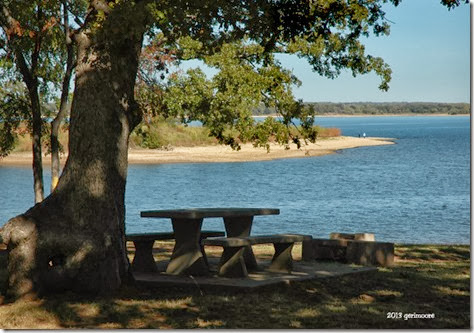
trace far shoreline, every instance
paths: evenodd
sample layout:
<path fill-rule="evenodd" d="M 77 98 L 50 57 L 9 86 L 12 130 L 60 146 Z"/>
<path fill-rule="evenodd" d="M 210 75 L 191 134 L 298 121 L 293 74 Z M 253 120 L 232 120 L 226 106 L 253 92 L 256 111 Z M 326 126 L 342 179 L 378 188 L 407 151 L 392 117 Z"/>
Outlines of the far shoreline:
<path fill-rule="evenodd" d="M 423 117 L 433 117 L 437 116 L 444 117 L 456 117 L 463 116 L 470 117 L 472 114 L 448 114 L 444 113 L 436 114 L 421 114 L 405 113 L 403 114 L 316 114 L 314 118 L 333 118 L 338 117 L 342 118 L 361 117 L 414 117 L 418 116 Z M 275 114 L 270 114 L 266 115 L 253 115 L 252 118 L 259 118 L 268 117 L 277 118 L 282 116 Z"/>

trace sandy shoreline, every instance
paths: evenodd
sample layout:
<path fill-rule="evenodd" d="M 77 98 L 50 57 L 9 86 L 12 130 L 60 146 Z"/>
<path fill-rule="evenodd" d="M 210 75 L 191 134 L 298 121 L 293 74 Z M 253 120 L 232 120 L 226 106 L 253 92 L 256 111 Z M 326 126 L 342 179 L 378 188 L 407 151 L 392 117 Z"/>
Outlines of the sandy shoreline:
<path fill-rule="evenodd" d="M 233 151 L 230 147 L 218 145 L 212 146 L 186 147 L 175 147 L 171 150 L 129 149 L 129 164 L 153 164 L 176 163 L 196 163 L 257 161 L 287 158 L 299 158 L 325 155 L 333 153 L 341 149 L 394 144 L 393 139 L 379 138 L 361 138 L 342 136 L 341 137 L 318 140 L 315 144 L 310 144 L 298 150 L 295 145 L 291 145 L 291 149 L 287 150 L 282 146 L 272 144 L 271 149 L 268 154 L 264 148 L 255 148 L 250 144 L 242 145 L 241 151 Z M 32 161 L 32 156 L 31 152 L 16 152 L 0 160 L 0 166 L 20 166 L 31 165 Z M 45 156 L 43 160 L 44 165 L 50 165 L 50 156 Z M 66 159 L 65 155 L 60 159 L 63 163 Z"/>

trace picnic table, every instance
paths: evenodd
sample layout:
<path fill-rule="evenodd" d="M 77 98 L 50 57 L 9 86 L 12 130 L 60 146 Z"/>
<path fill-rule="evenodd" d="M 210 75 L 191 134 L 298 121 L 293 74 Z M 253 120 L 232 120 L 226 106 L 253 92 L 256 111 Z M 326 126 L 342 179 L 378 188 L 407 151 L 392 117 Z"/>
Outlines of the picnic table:
<path fill-rule="evenodd" d="M 141 212 L 141 217 L 150 218 L 167 218 L 171 220 L 175 238 L 175 244 L 170 261 L 167 266 L 166 273 L 174 275 L 186 274 L 193 275 L 207 275 L 209 272 L 209 268 L 201 250 L 200 237 L 202 223 L 204 218 L 223 218 L 227 237 L 246 237 L 250 235 L 252 225 L 254 216 L 261 215 L 277 215 L 280 213 L 279 209 L 271 208 L 192 208 L 190 209 L 154 210 Z M 245 264 L 250 268 L 258 266 L 250 245 L 245 249 L 244 256 Z"/>

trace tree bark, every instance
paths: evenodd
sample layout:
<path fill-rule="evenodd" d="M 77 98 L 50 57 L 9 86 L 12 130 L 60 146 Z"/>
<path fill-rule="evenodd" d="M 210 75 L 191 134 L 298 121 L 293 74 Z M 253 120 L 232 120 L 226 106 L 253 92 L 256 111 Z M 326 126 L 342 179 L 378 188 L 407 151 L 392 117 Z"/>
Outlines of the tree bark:
<path fill-rule="evenodd" d="M 0 233 L 8 248 L 8 297 L 17 298 L 30 293 L 42 295 L 46 293 L 68 290 L 84 293 L 106 293 L 117 288 L 130 277 L 125 242 L 125 210 L 124 199 L 128 163 L 127 158 L 129 133 L 138 121 L 138 107 L 133 97 L 135 80 L 144 31 L 146 27 L 145 19 L 137 5 L 126 3 L 107 14 L 105 19 L 91 29 L 78 32 L 75 36 L 77 47 L 77 60 L 74 98 L 72 103 L 69 148 L 69 156 L 55 191 L 41 203 L 36 205 L 25 213 L 12 219 L 1 229 Z M 94 14 L 88 18 L 94 24 Z"/>
<path fill-rule="evenodd" d="M 32 132 L 33 158 L 33 163 L 32 167 L 33 171 L 34 185 L 35 203 L 38 203 L 42 201 L 44 197 L 43 168 L 42 165 L 42 150 L 41 141 L 42 127 L 41 110 L 38 93 L 37 85 L 33 90 L 30 90 L 30 98 L 32 105 L 32 113 L 33 125 Z"/>
<path fill-rule="evenodd" d="M 50 138 L 51 142 L 51 192 L 53 192 L 57 185 L 60 173 L 60 154 L 59 131 L 61 123 L 66 115 L 69 91 L 70 87 L 70 82 L 74 66 L 74 51 L 73 42 L 70 36 L 70 31 L 68 17 L 69 14 L 66 2 L 63 1 L 64 16 L 63 21 L 67 56 L 66 65 L 66 69 L 64 75 L 60 100 L 60 104 L 58 113 L 51 124 L 51 134 Z"/>
<path fill-rule="evenodd" d="M 23 54 L 20 50 L 16 49 L 16 59 L 20 72 L 27 87 L 28 92 L 31 105 L 32 117 L 32 145 L 33 161 L 32 165 L 34 185 L 35 203 L 41 202 L 44 198 L 43 170 L 42 163 L 42 150 L 41 141 L 42 129 L 41 108 L 38 90 L 38 79 L 34 74 L 35 67 L 32 63 L 32 68 L 29 69 Z M 33 61 L 37 55 L 34 54 L 32 57 Z"/>

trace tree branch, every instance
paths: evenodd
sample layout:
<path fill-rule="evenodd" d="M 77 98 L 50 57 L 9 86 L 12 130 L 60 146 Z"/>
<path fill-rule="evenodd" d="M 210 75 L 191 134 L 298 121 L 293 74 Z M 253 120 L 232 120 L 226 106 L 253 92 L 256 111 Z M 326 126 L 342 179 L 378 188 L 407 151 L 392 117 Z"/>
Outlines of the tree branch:
<path fill-rule="evenodd" d="M 0 17 L 0 21 L 2 25 L 2 27 L 9 40 L 10 40 L 12 36 L 17 35 L 21 35 L 21 28 L 17 20 L 14 19 L 11 15 L 9 11 L 6 6 L 2 5 L 0 5 L 1 6 Z"/>
<path fill-rule="evenodd" d="M 92 7 L 97 11 L 102 11 L 107 14 L 108 14 L 111 12 L 112 8 L 108 6 L 108 5 L 105 1 L 101 0 L 93 0 L 91 3 L 91 7 Z"/>

